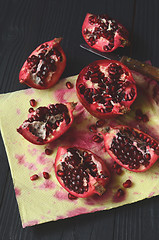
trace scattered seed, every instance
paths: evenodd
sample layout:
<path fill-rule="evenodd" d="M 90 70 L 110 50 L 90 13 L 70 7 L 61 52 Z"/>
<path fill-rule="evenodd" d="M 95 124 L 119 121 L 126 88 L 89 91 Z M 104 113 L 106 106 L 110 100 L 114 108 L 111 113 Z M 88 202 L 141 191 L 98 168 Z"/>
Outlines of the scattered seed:
<path fill-rule="evenodd" d="M 126 180 L 123 184 L 123 187 L 126 188 L 128 188 L 132 186 L 132 183 L 130 179 Z"/>
<path fill-rule="evenodd" d="M 33 107 L 34 107 L 38 104 L 37 103 L 35 99 L 31 99 L 30 101 L 30 105 Z"/>
<path fill-rule="evenodd" d="M 68 81 L 67 83 L 66 81 L 66 86 L 68 89 L 72 89 L 74 87 L 72 83 Z"/>
<path fill-rule="evenodd" d="M 35 174 L 31 176 L 30 179 L 32 181 L 36 180 L 40 177 L 36 174 Z"/>
<path fill-rule="evenodd" d="M 43 172 L 43 176 L 45 179 L 49 179 L 50 178 L 50 174 L 47 172 Z"/>
<path fill-rule="evenodd" d="M 102 139 L 99 135 L 94 135 L 92 139 L 93 141 L 99 143 L 103 141 L 103 137 Z"/>
<path fill-rule="evenodd" d="M 100 120 L 97 121 L 96 124 L 97 127 L 101 127 L 105 124 L 105 120 L 100 119 Z"/>
<path fill-rule="evenodd" d="M 45 151 L 46 156 L 47 155 L 51 155 L 53 152 L 53 150 L 51 149 L 46 148 Z"/>
<path fill-rule="evenodd" d="M 33 108 L 29 108 L 28 112 L 29 110 L 29 114 L 30 113 L 34 112 L 34 109 Z"/>
<path fill-rule="evenodd" d="M 117 190 L 116 197 L 118 197 L 118 198 L 124 195 L 125 193 L 123 189 L 120 188 Z"/>

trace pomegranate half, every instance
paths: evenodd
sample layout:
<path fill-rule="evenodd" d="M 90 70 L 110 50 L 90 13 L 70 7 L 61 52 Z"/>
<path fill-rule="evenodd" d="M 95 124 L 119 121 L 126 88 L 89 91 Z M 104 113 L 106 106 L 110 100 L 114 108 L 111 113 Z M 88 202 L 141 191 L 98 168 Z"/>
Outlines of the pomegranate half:
<path fill-rule="evenodd" d="M 55 171 L 57 179 L 61 185 L 67 192 L 75 197 L 80 198 L 85 198 L 90 196 L 94 194 L 102 195 L 106 190 L 106 186 L 110 179 L 110 174 L 106 166 L 105 162 L 99 157 L 90 151 L 89 150 L 76 147 L 70 147 L 66 146 L 64 147 L 59 147 L 57 153 L 55 161 Z"/>
<path fill-rule="evenodd" d="M 34 110 L 29 114 L 29 118 L 22 123 L 22 124 L 17 130 L 25 139 L 34 144 L 41 145 L 46 144 L 53 141 L 59 137 L 69 129 L 72 124 L 73 120 L 73 112 L 76 104 L 74 103 L 69 103 L 65 104 L 61 103 L 57 103 L 55 104 L 51 104 L 47 107 L 41 107 L 37 108 L 34 112 Z"/>
<path fill-rule="evenodd" d="M 89 46 L 102 52 L 111 52 L 115 50 L 116 48 L 120 47 L 124 47 L 129 44 L 128 37 L 128 32 L 124 26 L 117 21 L 104 14 L 105 15 L 98 15 L 87 13 L 87 14 L 83 23 L 82 30 L 82 34 L 84 39 Z"/>
<path fill-rule="evenodd" d="M 137 94 L 137 90 L 135 82 L 129 69 L 119 61 L 111 60 L 99 60 L 92 63 L 87 66 L 80 72 L 76 83 L 77 95 L 80 101 L 90 114 L 98 118 L 108 118 L 116 115 L 120 115 L 124 114 L 130 110 L 130 107 L 136 98 Z"/>
<path fill-rule="evenodd" d="M 64 52 L 61 46 L 60 45 L 62 38 L 56 38 L 51 41 L 46 42 L 37 47 L 31 54 L 24 63 L 24 64 L 21 69 L 19 75 L 19 79 L 20 83 L 24 83 L 33 88 L 40 89 L 46 89 L 50 88 L 54 85 L 56 84 L 64 70 L 66 65 L 66 57 Z"/>
<path fill-rule="evenodd" d="M 104 137 L 104 142 L 106 149 L 108 153 L 118 164 L 127 169 L 130 171 L 138 172 L 142 172 L 147 170 L 156 162 L 159 157 L 159 144 L 157 141 L 147 134 L 135 128 L 120 125 L 113 128 L 108 128 L 108 129 L 107 133 L 103 135 Z"/>

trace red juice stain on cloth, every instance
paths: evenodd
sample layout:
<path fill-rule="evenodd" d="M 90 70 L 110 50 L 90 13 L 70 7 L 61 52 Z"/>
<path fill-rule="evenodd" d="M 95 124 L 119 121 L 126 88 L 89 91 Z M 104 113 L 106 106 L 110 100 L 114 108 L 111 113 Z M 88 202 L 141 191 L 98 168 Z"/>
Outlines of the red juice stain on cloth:
<path fill-rule="evenodd" d="M 43 165 L 44 165 L 48 162 L 49 162 L 48 158 L 47 158 L 45 153 L 44 152 L 40 154 L 37 158 L 37 162 Z"/>
<path fill-rule="evenodd" d="M 89 212 L 88 211 L 88 209 L 84 207 L 81 207 L 77 208 L 73 210 L 68 211 L 67 216 L 70 217 L 76 216 L 82 214 Z"/>
<path fill-rule="evenodd" d="M 15 187 L 14 191 L 15 189 L 15 193 L 16 197 L 20 196 L 21 194 L 21 190 L 19 188 Z"/>
<path fill-rule="evenodd" d="M 21 155 L 15 154 L 15 158 L 18 160 L 18 164 L 24 164 L 25 162 L 25 155 Z"/>
<path fill-rule="evenodd" d="M 34 94 L 34 89 L 30 88 L 25 90 L 24 91 L 24 92 L 26 95 L 30 95 Z"/>
<path fill-rule="evenodd" d="M 37 220 L 31 220 L 33 221 L 29 221 L 25 223 L 23 223 L 23 228 L 28 227 L 26 226 L 31 226 L 36 225 L 40 222 Z"/>
<path fill-rule="evenodd" d="M 52 181 L 48 179 L 44 181 L 45 182 L 38 187 L 41 189 L 54 189 L 56 186 L 56 184 Z"/>
<path fill-rule="evenodd" d="M 56 191 L 54 195 L 55 198 L 62 201 L 62 200 L 66 200 L 70 201 L 68 198 L 68 193 L 67 193 L 62 190 L 60 191 Z"/>
<path fill-rule="evenodd" d="M 24 165 L 23 166 L 28 168 L 28 169 L 36 171 L 37 169 L 35 165 L 36 164 L 30 163 L 25 161 L 26 159 L 25 155 L 23 155 L 15 154 L 15 158 L 18 160 L 18 164 L 20 165 Z"/>

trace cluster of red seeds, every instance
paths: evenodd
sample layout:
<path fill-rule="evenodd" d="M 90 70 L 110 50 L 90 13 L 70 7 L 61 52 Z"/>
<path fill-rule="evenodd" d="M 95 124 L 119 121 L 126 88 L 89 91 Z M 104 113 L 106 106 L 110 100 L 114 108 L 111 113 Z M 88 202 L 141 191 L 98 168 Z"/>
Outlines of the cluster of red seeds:
<path fill-rule="evenodd" d="M 60 176 L 66 187 L 75 192 L 79 194 L 83 194 L 83 193 L 88 191 L 89 175 L 89 174 L 93 176 L 94 177 L 103 178 L 107 178 L 107 176 L 104 176 L 103 173 L 99 173 L 96 164 L 93 162 L 91 154 L 85 151 L 79 150 L 78 149 L 74 147 L 75 148 L 68 148 L 67 150 L 67 154 L 61 163 L 61 169 L 57 171 L 58 176 Z"/>
<path fill-rule="evenodd" d="M 128 82 L 126 81 L 121 80 L 121 75 L 123 74 L 128 75 L 128 73 L 124 70 L 123 70 L 121 66 L 116 63 L 113 63 L 109 64 L 107 71 L 108 71 L 108 76 L 104 75 L 106 74 L 102 72 L 101 71 L 98 64 L 92 63 L 94 64 L 89 65 L 89 66 L 84 76 L 85 80 L 85 84 L 80 83 L 78 87 L 80 92 L 84 97 L 85 99 L 89 104 L 97 103 L 101 106 L 97 107 L 97 111 L 104 113 L 112 111 L 114 104 L 123 101 L 132 101 L 135 96 L 135 89 L 131 87 L 131 91 L 128 93 L 124 92 L 127 87 Z M 87 82 L 88 80 L 92 82 L 92 87 L 87 87 Z"/>
<path fill-rule="evenodd" d="M 56 62 L 58 61 L 62 61 L 62 56 L 58 49 L 54 47 L 55 48 L 49 49 L 49 44 L 42 44 L 40 53 L 36 56 L 37 55 L 33 55 L 27 59 L 28 67 L 28 69 L 30 69 L 32 74 L 37 74 L 37 77 L 40 79 L 39 84 L 43 86 L 44 82 L 50 71 L 53 72 L 57 71 L 56 70 Z"/>
<path fill-rule="evenodd" d="M 125 128 L 124 130 L 120 130 L 113 139 L 112 142 L 110 150 L 114 153 L 123 164 L 128 165 L 130 169 L 137 169 L 141 166 L 139 165 L 144 165 L 146 168 L 149 164 L 151 157 L 151 156 L 147 146 L 154 149 L 154 150 L 158 150 L 158 144 L 156 141 L 149 138 L 145 135 L 129 128 Z"/>
<path fill-rule="evenodd" d="M 114 46 L 114 38 L 115 34 L 117 31 L 123 34 L 122 32 L 123 30 L 119 27 L 117 22 L 106 15 L 92 15 L 90 16 L 89 17 L 89 24 L 94 25 L 95 25 L 95 28 L 93 30 L 89 29 L 84 29 L 84 33 L 87 37 L 88 41 L 89 42 L 91 46 L 95 45 L 96 43 L 101 37 L 109 41 L 109 44 L 103 46 L 103 50 L 107 51 L 112 49 Z"/>
<path fill-rule="evenodd" d="M 63 122 L 65 119 L 66 124 L 69 124 L 70 120 L 70 118 L 67 106 L 63 104 L 59 103 L 55 104 L 48 105 L 50 106 L 48 107 L 41 107 L 37 108 L 33 115 L 25 122 L 29 122 L 29 128 L 30 132 L 36 136 L 38 136 L 38 129 L 37 129 L 30 123 L 37 122 L 45 122 L 46 132 L 46 137 L 48 137 L 51 132 L 55 129 L 57 129 L 61 122 Z M 53 122 L 52 120 L 52 116 L 58 116 L 56 121 Z M 41 140 L 39 136 L 39 141 L 40 141 L 44 140 L 42 138 Z"/>

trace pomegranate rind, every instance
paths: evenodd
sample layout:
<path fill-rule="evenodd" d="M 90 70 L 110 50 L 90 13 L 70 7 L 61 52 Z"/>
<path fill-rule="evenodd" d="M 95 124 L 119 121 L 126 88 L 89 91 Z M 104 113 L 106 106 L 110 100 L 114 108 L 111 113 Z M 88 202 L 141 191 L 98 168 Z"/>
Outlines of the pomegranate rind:
<path fill-rule="evenodd" d="M 99 24 L 98 23 L 91 25 L 89 22 L 89 17 L 94 15 L 96 14 L 93 14 L 87 13 L 82 26 L 82 35 L 87 44 L 92 48 L 96 49 L 102 52 L 111 52 L 118 48 L 119 47 L 124 47 L 130 44 L 129 40 L 128 39 L 129 34 L 127 30 L 122 24 L 117 21 L 116 22 L 118 25 L 119 29 L 121 29 L 124 34 L 124 35 L 119 34 L 118 30 L 115 34 L 114 39 L 114 47 L 112 49 L 108 50 L 103 49 L 103 46 L 107 45 L 110 42 L 106 38 L 100 37 L 96 43 L 92 46 L 88 40 L 87 36 L 84 33 L 85 29 L 94 29 L 94 28 L 99 26 Z"/>
<path fill-rule="evenodd" d="M 49 45 L 49 49 L 52 49 L 54 46 L 61 54 L 62 58 L 62 62 L 56 62 L 56 71 L 54 72 L 49 71 L 49 75 L 45 80 L 44 84 L 42 85 L 39 84 L 34 82 L 33 80 L 29 68 L 28 70 L 28 66 L 27 59 L 24 63 L 20 71 L 19 76 L 19 81 L 20 83 L 24 83 L 29 86 L 33 88 L 42 90 L 43 89 L 48 89 L 52 87 L 57 83 L 63 72 L 66 66 L 66 56 L 61 46 L 60 45 L 62 38 L 55 38 L 52 40 L 39 45 L 29 56 L 30 57 L 33 55 L 37 56 L 40 49 L 43 44 L 47 44 Z"/>
<path fill-rule="evenodd" d="M 77 95 L 80 101 L 87 111 L 92 115 L 97 118 L 101 119 L 105 119 L 117 116 L 118 115 L 122 115 L 130 111 L 130 108 L 137 96 L 137 90 L 135 81 L 130 71 L 125 65 L 118 61 L 114 60 L 97 60 L 82 69 L 78 76 L 76 83 L 76 87 Z M 100 67 L 107 68 L 111 63 L 115 63 L 118 64 L 124 69 L 128 72 L 127 80 L 128 80 L 130 84 L 129 88 L 134 88 L 135 92 L 135 94 L 134 98 L 130 101 L 121 101 L 119 105 L 119 103 L 114 104 L 113 111 L 104 113 L 102 113 L 96 110 L 98 106 L 98 104 L 96 103 L 89 104 L 85 99 L 83 95 L 80 93 L 79 86 L 80 84 L 84 84 L 84 86 L 86 82 L 84 76 L 90 65 L 95 64 L 99 65 Z"/>
<path fill-rule="evenodd" d="M 111 151 L 110 147 L 113 139 L 119 131 L 120 129 L 129 128 L 128 126 L 118 125 L 120 126 L 112 127 L 114 128 L 109 128 L 106 133 L 102 133 L 102 134 L 104 138 L 104 143 L 106 150 L 108 153 L 112 158 L 118 164 L 128 170 L 134 172 L 142 172 L 146 171 L 151 168 L 158 159 L 159 158 L 159 154 L 156 150 L 156 152 L 151 148 L 148 145 L 147 149 L 148 149 L 151 156 L 150 162 L 148 166 L 143 166 L 145 165 L 140 164 L 140 167 L 137 169 L 135 169 L 129 168 L 129 165 L 126 165 L 121 162 L 115 154 Z M 139 133 L 143 134 L 148 138 L 157 142 L 157 141 L 152 138 L 152 137 L 136 128 L 131 128 L 133 130 Z"/>
<path fill-rule="evenodd" d="M 67 146 L 61 146 L 63 147 L 58 147 L 58 148 L 55 160 L 55 166 L 54 164 L 55 170 L 55 174 L 58 181 L 63 188 L 69 193 L 75 197 L 80 198 L 86 198 L 91 196 L 95 194 L 97 194 L 100 196 L 106 191 L 106 187 L 110 181 L 110 173 L 107 167 L 105 162 L 99 157 L 95 154 L 93 153 L 89 150 L 82 148 L 78 148 L 80 147 L 76 148 L 80 150 L 87 151 L 90 155 L 91 153 L 96 161 L 97 166 L 97 168 L 98 166 L 107 177 L 106 179 L 102 179 L 97 177 L 92 177 L 89 173 L 89 180 L 90 180 L 88 184 L 88 191 L 83 193 L 84 194 L 80 194 L 70 190 L 69 188 L 64 185 L 63 181 L 60 176 L 57 175 L 58 170 L 61 170 L 61 163 L 63 159 L 63 156 L 67 153 L 67 149 L 71 147 Z"/>
<path fill-rule="evenodd" d="M 42 141 L 38 141 L 38 137 L 34 135 L 29 131 L 27 127 L 29 124 L 24 127 L 24 123 L 27 121 L 25 120 L 22 124 L 17 130 L 17 132 L 21 134 L 26 140 L 34 144 L 39 145 L 44 145 L 53 141 L 57 139 L 67 131 L 71 126 L 73 122 L 74 117 L 73 114 L 74 109 L 75 105 L 74 103 L 67 103 L 66 105 L 68 109 L 70 120 L 69 124 L 65 124 L 67 123 L 64 121 L 61 123 L 58 129 L 58 131 L 56 130 L 52 132 L 53 133 L 48 136 L 50 137 L 46 139 L 41 142 Z M 35 112 L 33 112 L 29 115 L 28 119 L 29 118 L 34 115 Z"/>

